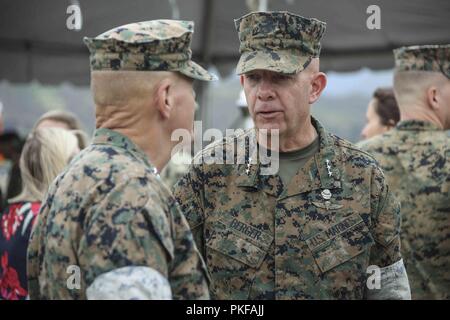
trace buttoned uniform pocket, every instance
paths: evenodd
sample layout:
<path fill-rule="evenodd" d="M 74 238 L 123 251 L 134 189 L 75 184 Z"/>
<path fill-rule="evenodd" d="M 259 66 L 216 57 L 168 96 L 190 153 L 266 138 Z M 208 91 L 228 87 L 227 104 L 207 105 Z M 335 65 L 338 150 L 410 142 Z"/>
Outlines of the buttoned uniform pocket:
<path fill-rule="evenodd" d="M 261 265 L 266 255 L 273 240 L 273 236 L 247 224 L 239 221 L 235 218 L 228 219 L 224 218 L 216 222 L 206 242 L 208 247 L 228 257 L 253 268 L 259 268 Z"/>
<path fill-rule="evenodd" d="M 320 271 L 320 274 L 324 274 L 341 265 L 348 263 L 350 268 L 355 268 L 355 272 L 366 264 L 362 261 L 352 261 L 365 252 L 367 253 L 365 256 L 368 261 L 369 254 L 368 250 L 375 242 L 367 225 L 359 214 L 352 214 L 326 229 L 317 233 L 313 236 L 306 240 L 306 242 Z M 350 262 L 355 262 L 355 264 L 350 266 Z M 364 273 L 365 270 L 358 270 Z"/>
<path fill-rule="evenodd" d="M 273 236 L 235 218 L 223 218 L 212 223 L 211 228 L 207 233 L 206 239 L 207 253 L 206 255 L 207 265 L 212 277 L 212 284 L 211 289 L 213 298 L 220 299 L 247 299 L 251 285 L 257 271 L 261 267 L 273 241 Z"/>

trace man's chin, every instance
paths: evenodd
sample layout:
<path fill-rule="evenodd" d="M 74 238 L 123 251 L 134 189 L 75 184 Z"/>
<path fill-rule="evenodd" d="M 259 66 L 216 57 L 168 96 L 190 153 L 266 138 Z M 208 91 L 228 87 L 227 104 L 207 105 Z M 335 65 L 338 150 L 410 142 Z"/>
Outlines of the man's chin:
<path fill-rule="evenodd" d="M 274 132 L 274 134 L 276 129 L 279 133 L 282 130 L 278 124 L 274 124 L 266 123 L 262 124 L 258 123 L 254 126 L 259 130 L 267 130 L 269 133 Z"/>

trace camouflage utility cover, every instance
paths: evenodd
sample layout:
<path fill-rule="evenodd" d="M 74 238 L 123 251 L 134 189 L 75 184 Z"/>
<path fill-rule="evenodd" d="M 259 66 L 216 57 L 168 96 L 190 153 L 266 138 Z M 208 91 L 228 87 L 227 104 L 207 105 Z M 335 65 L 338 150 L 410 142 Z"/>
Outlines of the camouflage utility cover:
<path fill-rule="evenodd" d="M 190 45 L 194 28 L 194 23 L 190 21 L 166 20 L 153 20 L 129 24 L 112 29 L 94 38 L 85 37 L 84 40 L 91 54 L 90 59 L 92 70 L 150 71 L 177 71 L 191 78 L 208 81 L 215 80 L 216 77 L 191 60 L 192 53 Z"/>
<path fill-rule="evenodd" d="M 267 70 L 287 74 L 294 74 L 303 70 L 310 62 L 312 58 L 319 57 L 320 51 L 320 41 L 326 29 L 326 24 L 316 19 L 304 17 L 287 12 L 254 12 L 235 20 L 235 25 L 239 36 L 241 56 L 237 66 L 237 74 L 243 74 L 258 69 Z"/>
<path fill-rule="evenodd" d="M 414 46 L 398 48 L 394 50 L 396 69 L 399 71 L 421 71 L 442 72 L 446 77 L 450 79 L 450 44 L 445 45 L 432 45 Z"/>

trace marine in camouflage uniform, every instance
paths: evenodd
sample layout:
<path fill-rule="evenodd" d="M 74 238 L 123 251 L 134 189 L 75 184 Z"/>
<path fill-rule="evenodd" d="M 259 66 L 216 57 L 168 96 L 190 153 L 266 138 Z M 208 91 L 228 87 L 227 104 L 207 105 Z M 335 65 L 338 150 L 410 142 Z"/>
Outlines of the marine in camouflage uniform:
<path fill-rule="evenodd" d="M 409 286 L 400 253 L 400 220 L 398 204 L 393 198 L 381 170 L 372 157 L 348 142 L 328 133 L 319 122 L 307 115 L 318 137 L 318 149 L 292 177 L 288 183 L 284 183 L 279 174 L 263 174 L 263 170 L 268 164 L 259 157 L 261 148 L 258 144 L 248 142 L 256 140 L 256 128 L 211 144 L 195 157 L 189 172 L 176 184 L 174 193 L 191 227 L 198 246 L 204 257 L 212 278 L 211 295 L 217 299 L 400 299 L 409 297 Z M 239 34 L 241 57 L 237 69 L 239 74 L 262 70 L 271 71 L 273 76 L 301 73 L 312 60 L 319 56 L 321 38 L 325 30 L 325 23 L 286 12 L 250 13 L 237 20 L 236 25 Z M 369 278 L 371 264 L 379 267 L 381 287 L 370 291 L 365 284 Z M 225 160 L 235 157 L 234 165 L 213 163 L 221 152 Z M 239 165 L 238 154 L 233 150 L 245 150 L 245 163 Z"/>
<path fill-rule="evenodd" d="M 401 202 L 402 220 L 401 247 L 411 286 L 412 299 L 450 299 L 450 293 L 450 140 L 444 129 L 450 128 L 420 118 L 421 114 L 414 114 L 407 120 L 400 121 L 394 129 L 384 134 L 362 142 L 361 147 L 371 153 L 379 162 L 385 173 L 392 191 Z M 405 47 L 395 50 L 396 72 L 410 72 L 441 73 L 449 79 L 442 77 L 449 91 L 450 83 L 450 45 L 422 46 Z M 446 101 L 447 114 L 450 114 L 450 101 Z M 409 106 L 400 106 L 400 112 L 407 110 Z"/>
<path fill-rule="evenodd" d="M 31 299 L 204 299 L 209 298 L 205 265 L 195 245 L 188 225 L 178 205 L 169 190 L 162 183 L 155 167 L 150 161 L 148 154 L 130 138 L 117 131 L 101 127 L 96 130 L 92 144 L 76 157 L 71 164 L 52 184 L 44 201 L 36 227 L 31 238 L 28 254 L 29 293 Z M 178 72 L 195 79 L 210 80 L 214 77 L 190 60 L 191 52 L 189 48 L 193 30 L 193 22 L 169 20 L 155 20 L 122 26 L 111 30 L 95 38 L 84 38 L 91 53 L 91 66 L 93 71 L 140 71 L 144 72 L 161 71 Z"/>

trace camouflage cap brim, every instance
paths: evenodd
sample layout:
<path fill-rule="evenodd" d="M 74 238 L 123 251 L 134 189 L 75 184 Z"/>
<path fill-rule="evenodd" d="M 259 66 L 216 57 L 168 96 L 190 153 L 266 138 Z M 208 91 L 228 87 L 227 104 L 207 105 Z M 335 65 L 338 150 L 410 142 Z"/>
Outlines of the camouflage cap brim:
<path fill-rule="evenodd" d="M 190 78 L 191 78 L 204 81 L 213 81 L 217 80 L 217 77 L 206 70 L 198 64 L 191 60 L 189 61 L 188 61 L 186 65 L 177 71 Z"/>
<path fill-rule="evenodd" d="M 290 50 L 259 50 L 257 51 L 251 51 L 243 52 L 237 65 L 236 72 L 239 75 L 247 73 L 254 70 L 266 70 L 289 75 L 295 74 L 304 70 L 308 66 L 312 59 L 312 56 L 306 55 L 302 55 L 297 52 Z"/>

